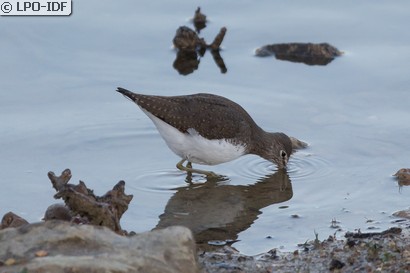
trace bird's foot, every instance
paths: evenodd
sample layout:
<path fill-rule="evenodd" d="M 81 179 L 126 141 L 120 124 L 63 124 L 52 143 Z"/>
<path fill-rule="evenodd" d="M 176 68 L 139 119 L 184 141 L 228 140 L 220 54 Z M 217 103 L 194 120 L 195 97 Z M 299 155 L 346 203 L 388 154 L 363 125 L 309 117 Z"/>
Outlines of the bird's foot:
<path fill-rule="evenodd" d="M 188 161 L 188 162 L 185 167 L 183 164 L 186 160 L 187 159 L 183 159 L 177 163 L 176 167 L 180 170 L 185 171 L 188 173 L 195 173 L 202 174 L 207 176 L 207 178 L 214 178 L 221 177 L 221 176 L 211 171 L 207 171 L 198 169 L 192 168 L 192 163 Z"/>

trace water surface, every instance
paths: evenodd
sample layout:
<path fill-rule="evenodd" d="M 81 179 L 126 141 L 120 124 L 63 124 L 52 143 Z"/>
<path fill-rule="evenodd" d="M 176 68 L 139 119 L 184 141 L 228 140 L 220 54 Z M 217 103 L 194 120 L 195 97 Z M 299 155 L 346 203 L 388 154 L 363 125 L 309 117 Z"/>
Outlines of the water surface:
<path fill-rule="evenodd" d="M 400 168 L 409 167 L 410 135 L 409 89 L 410 39 L 407 28 L 410 22 L 410 4 L 406 1 L 385 2 L 363 1 L 346 1 L 338 3 L 319 1 L 225 1 L 155 3 L 151 1 L 137 1 L 119 4 L 105 1 L 74 1 L 74 11 L 71 17 L 2 17 L 0 52 L 1 59 L 0 126 L 0 215 L 12 211 L 33 222 L 41 219 L 47 206 L 53 203 L 54 190 L 47 178 L 47 171 L 62 172 L 66 167 L 72 170 L 74 183 L 81 179 L 98 194 L 103 194 L 121 179 L 126 180 L 126 192 L 135 196 L 122 221 L 123 228 L 140 232 L 176 223 L 190 225 L 202 240 L 239 240 L 232 245 L 246 254 L 254 254 L 280 247 L 286 250 L 296 249 L 296 244 L 314 238 L 315 231 L 322 240 L 337 231 L 330 226 L 333 219 L 339 222 L 340 234 L 349 230 L 380 230 L 393 225 L 391 213 L 408 207 L 409 188 L 400 188 L 391 176 Z M 225 96 L 241 104 L 260 126 L 270 131 L 281 131 L 310 143 L 309 148 L 298 152 L 291 158 L 287 175 L 279 172 L 268 162 L 256 156 L 246 156 L 229 163 L 206 168 L 229 177 L 221 181 L 207 181 L 202 176 L 187 177 L 175 168 L 178 158 L 167 147 L 148 118 L 134 105 L 114 91 L 117 86 L 149 94 L 171 95 L 209 92 Z M 182 25 L 191 26 L 189 19 L 199 4 L 211 21 L 201 34 L 210 43 L 223 25 L 228 29 L 221 53 L 227 68 L 227 73 L 221 73 L 208 51 L 200 61 L 198 70 L 186 76 L 180 75 L 172 66 L 176 56 L 171 42 L 177 28 Z M 312 66 L 252 56 L 254 49 L 266 44 L 286 42 L 328 42 L 346 53 L 326 66 Z"/>

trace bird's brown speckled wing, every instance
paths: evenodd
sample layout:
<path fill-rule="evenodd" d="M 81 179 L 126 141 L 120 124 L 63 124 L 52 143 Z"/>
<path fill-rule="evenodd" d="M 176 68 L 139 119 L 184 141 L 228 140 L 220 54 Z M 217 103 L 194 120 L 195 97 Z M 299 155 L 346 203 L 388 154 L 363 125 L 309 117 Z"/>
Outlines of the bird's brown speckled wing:
<path fill-rule="evenodd" d="M 117 91 L 128 97 L 141 107 L 155 116 L 174 127 L 182 132 L 186 133 L 188 129 L 193 128 L 201 135 L 209 139 L 218 139 L 222 138 L 231 139 L 237 137 L 247 139 L 251 138 L 251 127 L 258 127 L 253 120 L 245 110 L 239 105 L 232 101 L 220 96 L 209 94 L 197 94 L 182 96 L 154 96 L 137 94 L 119 87 Z"/>

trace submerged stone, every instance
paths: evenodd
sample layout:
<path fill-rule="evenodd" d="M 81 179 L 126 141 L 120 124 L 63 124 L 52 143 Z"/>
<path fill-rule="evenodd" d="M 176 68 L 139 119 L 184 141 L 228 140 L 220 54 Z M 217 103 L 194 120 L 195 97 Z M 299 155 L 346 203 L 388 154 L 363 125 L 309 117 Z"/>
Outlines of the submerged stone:
<path fill-rule="evenodd" d="M 304 63 L 308 65 L 326 65 L 333 61 L 335 57 L 343 55 L 341 54 L 343 53 L 333 46 L 327 43 L 313 44 L 315 43 L 283 43 L 277 44 L 266 45 L 255 50 L 255 55 L 259 57 L 274 56 L 280 60 L 285 60 L 293 62 L 299 62 Z"/>

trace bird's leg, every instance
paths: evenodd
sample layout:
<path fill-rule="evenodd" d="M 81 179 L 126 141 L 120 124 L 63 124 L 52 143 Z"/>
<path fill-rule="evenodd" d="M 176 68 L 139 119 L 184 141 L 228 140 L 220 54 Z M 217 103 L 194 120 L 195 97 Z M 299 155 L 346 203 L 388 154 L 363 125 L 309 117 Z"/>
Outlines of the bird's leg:
<path fill-rule="evenodd" d="M 182 165 L 186 160 L 187 159 L 183 159 L 177 163 L 176 166 L 179 170 L 181 170 L 185 171 L 185 168 L 187 168 Z"/>
<path fill-rule="evenodd" d="M 186 160 L 187 159 L 183 159 L 177 163 L 176 167 L 180 170 L 185 171 L 189 173 L 196 173 L 205 175 L 208 177 L 219 177 L 218 175 L 211 171 L 206 171 L 192 168 L 192 163 L 188 161 L 187 165 L 185 166 L 183 166 L 183 164 Z"/>

